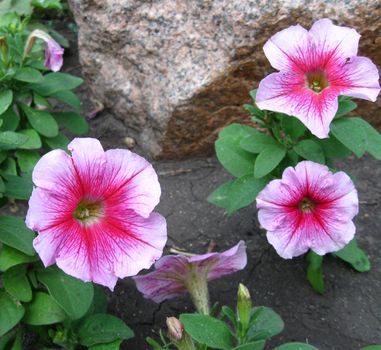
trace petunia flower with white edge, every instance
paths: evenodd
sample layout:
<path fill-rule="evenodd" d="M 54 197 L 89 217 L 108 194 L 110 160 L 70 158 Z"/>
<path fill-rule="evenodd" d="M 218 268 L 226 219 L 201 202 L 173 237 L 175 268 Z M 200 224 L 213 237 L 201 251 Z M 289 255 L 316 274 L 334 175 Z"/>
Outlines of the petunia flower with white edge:
<path fill-rule="evenodd" d="M 270 63 L 278 72 L 270 74 L 260 82 L 256 97 L 256 104 L 261 109 L 284 113 L 298 118 L 317 138 L 327 138 L 330 130 L 330 124 L 338 109 L 338 96 L 342 95 L 375 101 L 380 91 L 379 74 L 376 66 L 369 58 L 357 56 L 360 35 L 353 29 L 335 25 L 328 19 L 323 19 L 314 23 L 312 28 L 308 31 L 299 25 L 292 26 L 281 31 L 270 38 L 264 46 L 264 52 Z"/>
<path fill-rule="evenodd" d="M 161 215 L 152 211 L 159 202 L 161 192 L 157 175 L 151 164 L 139 155 L 123 149 L 113 149 L 105 152 L 97 139 L 89 138 L 76 138 L 68 146 L 71 156 L 63 150 L 53 150 L 44 155 L 35 166 L 32 176 L 35 187 L 30 198 L 26 221 L 27 227 L 38 232 L 38 236 L 34 240 L 33 245 L 45 266 L 56 264 L 66 273 L 85 281 L 91 281 L 107 286 L 113 290 L 118 278 L 136 275 L 140 270 L 149 268 L 156 260 L 160 258 L 167 239 L 166 221 Z"/>
<path fill-rule="evenodd" d="M 289 167 L 284 170 L 282 178 L 271 181 L 256 197 L 260 225 L 267 230 L 267 239 L 281 257 L 288 259 L 304 254 L 310 249 L 320 255 L 340 250 L 353 239 L 356 229 L 352 220 L 358 212 L 358 195 L 353 183 L 349 176 L 343 172 L 331 173 L 327 166 L 309 161 L 303 161 L 297 164 L 295 168 Z"/>

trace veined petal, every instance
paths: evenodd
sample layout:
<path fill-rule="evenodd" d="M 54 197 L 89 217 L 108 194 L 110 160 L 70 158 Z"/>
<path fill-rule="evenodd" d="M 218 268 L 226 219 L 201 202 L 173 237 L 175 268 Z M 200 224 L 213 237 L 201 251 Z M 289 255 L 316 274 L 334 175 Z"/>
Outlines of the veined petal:
<path fill-rule="evenodd" d="M 324 138 L 328 137 L 329 131 L 329 126 L 337 111 L 338 107 L 338 99 L 339 91 L 335 88 L 328 87 L 318 94 L 307 88 L 306 89 L 304 78 L 299 74 L 295 74 L 290 72 L 284 73 L 273 73 L 266 77 L 260 82 L 257 93 L 256 102 L 260 109 L 265 109 L 288 114 L 296 117 L 316 136 L 320 138 Z"/>
<path fill-rule="evenodd" d="M 316 48 L 316 51 L 321 53 L 325 52 L 335 56 L 345 58 L 356 56 L 357 54 L 360 35 L 355 29 L 334 25 L 330 19 L 322 19 L 315 22 L 311 28 L 309 34 Z"/>
<path fill-rule="evenodd" d="M 97 197 L 104 181 L 104 175 L 106 159 L 105 153 L 102 146 L 98 140 L 93 138 L 76 138 L 68 145 L 68 149 L 72 152 L 72 160 L 77 176 L 77 181 L 82 189 L 82 192 L 87 194 L 90 197 Z"/>
<path fill-rule="evenodd" d="M 264 46 L 263 50 L 272 67 L 279 70 L 287 69 L 298 66 L 298 62 L 303 58 L 303 54 L 308 46 L 308 31 L 299 25 L 295 25 L 282 30 L 271 37 Z"/>
<path fill-rule="evenodd" d="M 154 302 L 159 303 L 165 300 L 173 298 L 187 292 L 184 282 L 184 280 L 187 274 L 189 267 L 188 261 L 186 257 L 169 255 L 170 256 L 165 256 L 155 263 L 155 268 L 156 270 L 150 273 L 140 276 L 133 277 L 138 290 L 143 294 L 145 298 L 152 299 Z"/>
<path fill-rule="evenodd" d="M 157 175 L 151 164 L 142 157 L 127 150 L 117 149 L 106 151 L 106 157 L 107 161 L 102 188 L 103 196 L 106 200 L 108 209 L 115 212 L 126 210 L 133 210 L 138 214 L 147 218 L 155 207 L 159 202 L 161 191 Z"/>
<path fill-rule="evenodd" d="M 329 67 L 327 71 L 330 82 L 339 92 L 342 95 L 350 96 L 364 99 L 375 102 L 380 91 L 379 74 L 377 67 L 369 58 L 363 57 L 352 57 L 352 58 L 335 67 Z"/>

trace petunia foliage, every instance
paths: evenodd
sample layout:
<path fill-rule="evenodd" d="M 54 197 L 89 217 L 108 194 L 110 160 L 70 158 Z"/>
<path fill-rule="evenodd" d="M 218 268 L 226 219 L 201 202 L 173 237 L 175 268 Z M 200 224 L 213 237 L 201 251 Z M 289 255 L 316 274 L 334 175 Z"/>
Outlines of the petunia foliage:
<path fill-rule="evenodd" d="M 88 128 L 87 123 L 80 113 L 80 101 L 73 90 L 83 83 L 82 79 L 59 71 L 62 67 L 64 50 L 60 46 L 49 34 L 39 29 L 31 31 L 27 28 L 28 19 L 21 20 L 15 13 L 8 13 L 0 16 L 0 195 L 2 205 L 9 199 L 28 199 L 32 190 L 31 171 L 40 158 L 43 151 L 58 148 L 65 149 L 68 143 L 67 132 L 80 135 L 87 132 Z"/>
<path fill-rule="evenodd" d="M 357 195 L 351 180 L 342 172 L 336 173 L 335 160 L 353 155 L 359 158 L 367 153 L 381 161 L 381 135 L 366 121 L 353 113 L 357 106 L 352 97 L 375 101 L 380 91 L 379 74 L 376 67 L 369 58 L 357 56 L 358 44 L 360 36 L 354 29 L 334 25 L 329 19 L 316 21 L 309 31 L 298 25 L 283 30 L 271 37 L 264 46 L 264 51 L 271 64 L 278 72 L 270 74 L 260 82 L 258 89 L 250 92 L 253 103 L 244 105 L 251 117 L 251 123 L 229 125 L 221 131 L 215 144 L 217 157 L 222 165 L 234 178 L 218 187 L 207 199 L 212 203 L 223 208 L 230 214 L 257 201 L 260 223 L 267 231 L 268 240 L 282 257 L 289 258 L 300 255 L 311 249 L 309 256 L 308 279 L 316 291 L 320 292 L 324 290 L 322 263 L 324 254 L 331 252 L 337 257 L 349 263 L 358 271 L 364 272 L 370 269 L 370 261 L 354 239 L 355 227 L 351 220 L 357 212 Z M 341 191 L 352 200 L 340 204 L 340 195 L 334 196 Z M 307 187 L 302 184 L 308 181 Z"/>

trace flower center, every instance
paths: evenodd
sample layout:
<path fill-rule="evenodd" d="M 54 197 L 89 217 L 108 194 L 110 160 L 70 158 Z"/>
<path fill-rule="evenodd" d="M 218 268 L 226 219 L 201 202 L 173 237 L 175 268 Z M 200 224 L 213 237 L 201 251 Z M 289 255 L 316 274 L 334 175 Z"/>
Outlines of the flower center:
<path fill-rule="evenodd" d="M 330 85 L 328 81 L 324 72 L 325 71 L 315 71 L 307 73 L 306 74 L 306 86 L 310 89 L 317 93 L 319 93 L 324 90 L 324 89 Z"/>
<path fill-rule="evenodd" d="M 79 221 L 84 224 L 86 224 L 97 219 L 101 217 L 103 213 L 101 202 L 97 202 L 85 200 L 82 200 L 77 206 L 73 214 L 75 218 Z"/>
<path fill-rule="evenodd" d="M 312 212 L 315 207 L 315 205 L 309 198 L 305 197 L 304 197 L 298 205 L 298 208 L 304 213 L 308 213 Z"/>

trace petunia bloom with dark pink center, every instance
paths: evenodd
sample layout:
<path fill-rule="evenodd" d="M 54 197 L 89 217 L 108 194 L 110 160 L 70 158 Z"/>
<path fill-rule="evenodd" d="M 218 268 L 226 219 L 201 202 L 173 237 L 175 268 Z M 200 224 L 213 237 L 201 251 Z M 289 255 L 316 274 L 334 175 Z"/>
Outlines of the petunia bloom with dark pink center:
<path fill-rule="evenodd" d="M 149 267 L 160 257 L 167 238 L 166 221 L 162 216 L 152 211 L 159 202 L 161 192 L 157 175 L 151 164 L 141 157 L 127 150 L 119 149 L 104 151 L 99 141 L 91 138 L 76 138 L 68 146 L 71 156 L 62 150 L 54 150 L 44 155 L 35 166 L 32 177 L 35 185 L 30 199 L 26 222 L 29 228 L 39 232 L 32 244 L 46 267 L 56 263 L 63 271 L 84 281 L 93 281 L 113 289 L 118 279 L 135 275 L 141 270 Z"/>
<path fill-rule="evenodd" d="M 189 290 L 197 307 L 199 303 L 197 299 L 202 299 L 203 302 L 207 303 L 207 282 L 243 269 L 247 265 L 246 244 L 241 240 L 237 245 L 222 253 L 211 253 L 189 257 L 182 255 L 168 255 L 163 257 L 155 263 L 155 271 L 145 275 L 133 277 L 139 291 L 147 298 L 151 299 L 157 303 L 180 295 Z M 206 311 L 201 307 L 199 311 Z"/>
<path fill-rule="evenodd" d="M 320 255 L 340 250 L 353 239 L 355 232 L 355 226 L 352 220 L 358 212 L 358 199 L 357 192 L 349 176 L 343 172 L 332 173 L 326 166 L 309 161 L 301 161 L 295 168 L 289 167 L 284 170 L 282 179 L 273 180 L 258 194 L 257 199 L 258 216 L 261 226 L 267 230 L 267 239 L 281 257 L 287 259 L 295 257 L 305 253 L 310 249 Z"/>
<path fill-rule="evenodd" d="M 338 95 L 344 95 L 369 100 L 374 102 L 380 92 L 379 75 L 377 68 L 369 58 L 357 56 L 360 35 L 353 29 L 334 25 L 329 19 L 323 19 L 314 23 L 312 28 L 308 31 L 299 25 L 292 26 L 279 32 L 270 38 L 264 46 L 264 52 L 273 67 L 280 72 L 270 74 L 260 82 L 256 97 L 256 103 L 259 108 L 288 114 L 296 117 L 302 121 L 313 134 L 320 138 L 328 137 L 330 124 L 338 109 Z"/>

